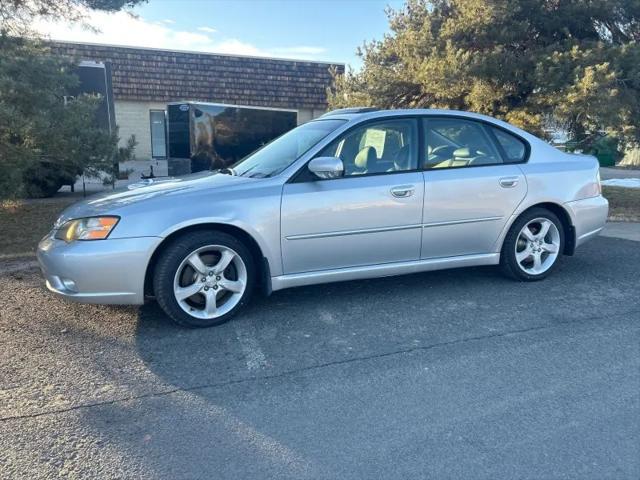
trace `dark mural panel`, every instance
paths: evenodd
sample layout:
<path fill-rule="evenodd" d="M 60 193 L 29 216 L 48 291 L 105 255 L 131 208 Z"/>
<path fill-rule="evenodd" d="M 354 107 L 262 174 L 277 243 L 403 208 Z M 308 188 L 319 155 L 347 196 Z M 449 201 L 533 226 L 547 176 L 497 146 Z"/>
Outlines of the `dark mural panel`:
<path fill-rule="evenodd" d="M 204 103 L 189 102 L 168 105 L 168 119 L 170 170 L 175 170 L 181 162 L 172 162 L 173 159 L 190 159 L 191 172 L 223 168 L 236 162 L 297 125 L 297 112 L 228 106 Z M 171 171 L 170 174 L 187 173 Z"/>
<path fill-rule="evenodd" d="M 170 104 L 167 109 L 169 157 L 176 158 L 190 158 L 189 113 L 189 106 L 180 105 Z"/>
<path fill-rule="evenodd" d="M 112 131 L 115 124 L 115 120 L 113 98 L 111 83 L 111 72 L 109 64 L 85 61 L 75 67 L 74 72 L 79 77 L 79 83 L 77 87 L 70 92 L 72 96 L 77 96 L 83 94 L 100 95 L 101 101 L 96 116 L 97 124 L 101 127 Z"/>

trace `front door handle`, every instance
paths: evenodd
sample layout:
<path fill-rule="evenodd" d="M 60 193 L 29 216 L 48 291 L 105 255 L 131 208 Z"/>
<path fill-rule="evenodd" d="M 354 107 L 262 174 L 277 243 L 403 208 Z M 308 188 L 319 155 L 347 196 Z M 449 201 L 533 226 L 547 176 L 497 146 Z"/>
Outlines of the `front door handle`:
<path fill-rule="evenodd" d="M 391 188 L 390 192 L 394 197 L 399 198 L 406 198 L 412 196 L 415 190 L 415 185 L 401 185 L 403 186 L 398 186 Z"/>
<path fill-rule="evenodd" d="M 518 177 L 502 177 L 504 178 L 500 178 L 499 182 L 501 187 L 506 188 L 510 188 L 514 187 L 518 185 Z"/>

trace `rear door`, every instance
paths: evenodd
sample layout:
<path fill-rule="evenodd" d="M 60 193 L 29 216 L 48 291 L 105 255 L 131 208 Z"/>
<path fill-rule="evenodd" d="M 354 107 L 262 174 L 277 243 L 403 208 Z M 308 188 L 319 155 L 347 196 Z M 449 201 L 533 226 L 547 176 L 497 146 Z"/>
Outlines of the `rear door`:
<path fill-rule="evenodd" d="M 421 258 L 435 258 L 474 254 L 493 253 L 495 243 L 511 215 L 524 198 L 527 191 L 526 179 L 517 163 L 527 160 L 528 146 L 523 140 L 503 130 L 485 123 L 456 117 L 427 117 L 422 120 L 423 136 L 426 145 L 423 161 L 425 188 Z"/>

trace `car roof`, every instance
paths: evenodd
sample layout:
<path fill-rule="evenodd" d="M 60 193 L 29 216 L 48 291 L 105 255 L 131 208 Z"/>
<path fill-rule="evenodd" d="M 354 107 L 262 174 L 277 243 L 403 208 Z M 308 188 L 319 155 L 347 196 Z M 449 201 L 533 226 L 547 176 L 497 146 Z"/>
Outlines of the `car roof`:
<path fill-rule="evenodd" d="M 340 119 L 347 120 L 380 118 L 392 116 L 438 115 L 449 116 L 459 116 L 485 120 L 493 122 L 500 122 L 499 119 L 478 113 L 458 110 L 434 109 L 390 109 L 386 110 L 369 107 L 357 107 L 353 108 L 347 108 L 330 111 L 320 117 L 322 119 Z"/>
<path fill-rule="evenodd" d="M 511 124 L 490 116 L 473 112 L 458 110 L 436 109 L 378 109 L 371 107 L 354 107 L 356 108 L 339 109 L 328 112 L 315 120 L 335 119 L 346 120 L 350 122 L 357 122 L 388 117 L 395 117 L 423 115 L 460 117 L 485 121 L 502 127 L 505 129 L 517 134 L 531 142 L 541 141 L 541 140 L 527 132 Z"/>

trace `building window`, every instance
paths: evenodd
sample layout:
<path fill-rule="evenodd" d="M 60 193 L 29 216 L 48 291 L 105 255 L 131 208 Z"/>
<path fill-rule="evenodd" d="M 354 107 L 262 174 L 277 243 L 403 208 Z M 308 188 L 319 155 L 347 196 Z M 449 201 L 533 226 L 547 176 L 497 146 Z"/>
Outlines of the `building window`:
<path fill-rule="evenodd" d="M 166 127 L 165 110 L 150 110 L 151 149 L 153 158 L 166 158 Z"/>

